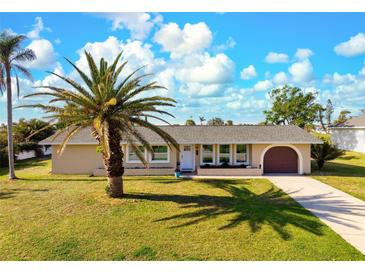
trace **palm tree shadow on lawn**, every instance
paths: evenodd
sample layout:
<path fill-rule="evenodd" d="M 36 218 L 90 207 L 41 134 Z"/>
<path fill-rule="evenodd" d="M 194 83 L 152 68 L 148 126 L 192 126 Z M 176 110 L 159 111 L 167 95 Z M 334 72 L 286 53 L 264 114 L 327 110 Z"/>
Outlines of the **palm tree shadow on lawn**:
<path fill-rule="evenodd" d="M 182 220 L 182 223 L 171 227 L 176 228 L 192 225 L 215 218 L 222 215 L 235 214 L 235 216 L 224 225 L 218 228 L 219 230 L 230 229 L 238 226 L 243 223 L 248 222 L 252 232 L 258 232 L 264 224 L 270 225 L 280 236 L 283 240 L 288 240 L 292 237 L 286 228 L 287 225 L 291 225 L 312 233 L 316 235 L 323 235 L 322 229 L 323 225 L 318 220 L 314 219 L 312 214 L 290 198 L 282 191 L 273 187 L 263 193 L 257 194 L 244 187 L 244 184 L 238 184 L 233 181 L 226 180 L 217 182 L 213 180 L 198 180 L 202 183 L 209 183 L 210 186 L 220 188 L 227 192 L 228 196 L 195 195 L 197 196 L 183 195 L 157 194 L 148 194 L 144 193 L 132 194 L 125 194 L 124 198 L 154 201 L 165 201 L 179 203 L 183 209 L 189 208 L 195 211 L 175 215 L 156 220 L 158 222 L 177 220 Z"/>

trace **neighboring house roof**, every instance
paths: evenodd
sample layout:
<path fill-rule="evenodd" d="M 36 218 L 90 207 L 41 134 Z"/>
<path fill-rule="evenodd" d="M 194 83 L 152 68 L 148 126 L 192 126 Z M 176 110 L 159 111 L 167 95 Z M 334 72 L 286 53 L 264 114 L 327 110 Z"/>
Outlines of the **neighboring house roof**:
<path fill-rule="evenodd" d="M 290 125 L 245 125 L 223 126 L 194 126 L 174 125 L 172 126 L 160 126 L 165 131 L 171 135 L 180 144 L 235 144 L 239 143 L 270 144 L 276 143 L 307 144 L 321 144 L 322 141 L 314 137 L 304 130 L 296 126 Z M 80 131 L 71 138 L 68 144 L 97 144 L 97 142 L 91 135 L 90 127 Z M 141 127 L 136 127 L 139 132 L 144 136 L 146 140 L 152 144 L 164 143 L 164 141 L 155 133 L 148 129 Z M 56 145 L 62 143 L 65 134 L 61 134 L 56 138 L 50 137 L 40 142 L 41 145 Z"/>
<path fill-rule="evenodd" d="M 352 118 L 343 123 L 336 125 L 336 127 L 365 127 L 365 114 L 362 114 L 362 115 L 355 117 Z"/>

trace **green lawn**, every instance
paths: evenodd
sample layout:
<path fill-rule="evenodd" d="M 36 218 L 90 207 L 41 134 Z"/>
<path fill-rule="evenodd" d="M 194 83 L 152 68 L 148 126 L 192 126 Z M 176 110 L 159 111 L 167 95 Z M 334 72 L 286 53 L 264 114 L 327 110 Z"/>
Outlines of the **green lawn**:
<path fill-rule="evenodd" d="M 356 152 L 346 152 L 345 155 L 327 163 L 325 165 L 321 171 L 316 170 L 316 166 L 313 164 L 312 171 L 313 169 L 312 175 L 314 178 L 319 180 L 334 187 L 350 194 L 360 199 L 365 200 L 365 154 Z"/>
<path fill-rule="evenodd" d="M 172 177 L 128 177 L 125 181 L 126 198 L 122 199 L 108 199 L 105 194 L 105 179 L 82 176 L 64 176 L 47 174 L 50 168 L 50 160 L 24 162 L 16 167 L 20 169 L 17 174 L 22 179 L 15 182 L 7 182 L 5 169 L 0 171 L 0 260 L 7 260 L 365 260 L 364 256 L 347 243 L 329 228 L 265 179 L 245 180 L 178 180 Z"/>

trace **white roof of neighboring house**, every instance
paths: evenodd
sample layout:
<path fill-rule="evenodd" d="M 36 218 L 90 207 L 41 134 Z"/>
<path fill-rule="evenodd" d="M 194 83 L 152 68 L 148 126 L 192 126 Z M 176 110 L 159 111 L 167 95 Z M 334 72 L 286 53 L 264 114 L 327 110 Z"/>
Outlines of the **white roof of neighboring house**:
<path fill-rule="evenodd" d="M 333 128 L 340 127 L 364 127 L 365 129 L 365 114 L 362 114 L 362 115 L 355 117 L 352 118 L 343 123 L 339 124 L 335 127 Z"/>
<path fill-rule="evenodd" d="M 244 125 L 222 126 L 195 126 L 174 125 L 170 126 L 159 126 L 169 134 L 180 144 L 235 144 L 239 143 L 254 144 L 278 144 L 282 143 L 293 144 L 319 144 L 324 143 L 304 130 L 294 125 Z M 85 128 L 74 135 L 67 144 L 97 144 L 97 142 L 91 134 L 90 128 Z M 135 127 L 145 139 L 152 144 L 164 143 L 160 136 L 148 129 L 141 127 Z M 43 145 L 56 145 L 61 144 L 66 134 L 60 134 L 57 138 L 49 137 L 38 144 Z"/>

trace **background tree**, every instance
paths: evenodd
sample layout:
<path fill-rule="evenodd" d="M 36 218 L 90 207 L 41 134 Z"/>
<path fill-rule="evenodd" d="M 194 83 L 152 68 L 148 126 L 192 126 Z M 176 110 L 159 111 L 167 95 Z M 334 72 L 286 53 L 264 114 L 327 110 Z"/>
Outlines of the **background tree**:
<path fill-rule="evenodd" d="M 225 123 L 225 125 L 232 126 L 233 125 L 233 121 L 231 120 L 227 120 Z"/>
<path fill-rule="evenodd" d="M 21 118 L 18 123 L 13 123 L 13 134 L 14 146 L 13 150 L 15 155 L 22 151 L 27 151 L 34 150 L 37 156 L 41 156 L 43 152 L 38 144 L 38 142 L 50 136 L 55 132 L 55 128 L 47 122 L 37 119 L 26 120 Z M 8 158 L 7 137 L 7 126 L 3 124 L 0 127 L 0 167 L 8 167 L 8 160 L 5 160 Z M 13 158 L 16 159 L 16 157 Z"/>
<path fill-rule="evenodd" d="M 21 63 L 28 61 L 32 61 L 36 59 L 34 52 L 30 49 L 23 49 L 21 46 L 26 37 L 22 35 L 14 35 L 7 32 L 2 32 L 0 35 L 0 90 L 2 94 L 5 88 L 6 89 L 7 99 L 7 137 L 8 149 L 9 171 L 9 179 L 16 179 L 14 167 L 14 150 L 12 128 L 13 123 L 12 114 L 12 76 L 15 76 L 18 96 L 19 96 L 19 86 L 18 75 L 19 73 L 25 76 L 26 78 L 31 79 L 31 74 Z"/>
<path fill-rule="evenodd" d="M 286 85 L 280 88 L 274 89 L 269 93 L 272 103 L 272 108 L 264 112 L 266 119 L 267 124 L 271 124 L 280 125 L 280 124 L 287 125 L 291 124 L 296 125 L 304 129 L 307 124 L 312 125 L 318 116 L 318 111 L 321 106 L 315 102 L 316 98 L 316 93 L 304 93 L 301 89 L 297 87 L 293 87 Z"/>
<path fill-rule="evenodd" d="M 339 126 L 337 125 L 342 124 L 344 123 L 352 117 L 349 115 L 351 112 L 347 110 L 342 110 L 339 114 L 338 118 L 334 121 L 334 126 Z"/>
<path fill-rule="evenodd" d="M 224 125 L 224 120 L 218 117 L 215 117 L 213 118 L 209 120 L 208 120 L 207 124 L 210 125 L 216 126 L 220 126 Z"/>
<path fill-rule="evenodd" d="M 203 122 L 207 120 L 202 116 L 199 116 L 200 124 L 201 125 L 203 125 Z"/>
<path fill-rule="evenodd" d="M 332 115 L 334 111 L 333 105 L 330 99 L 328 99 L 326 107 L 326 114 L 327 130 L 327 134 L 329 131 L 330 126 L 331 128 L 332 122 Z"/>
<path fill-rule="evenodd" d="M 50 124 L 51 123 L 38 119 L 33 119 L 27 120 L 23 118 L 16 123 L 15 123 L 13 128 L 14 134 L 14 140 L 17 142 L 38 142 L 54 134 L 55 130 L 55 126 Z"/>
<path fill-rule="evenodd" d="M 326 130 L 326 126 L 324 120 L 324 113 L 326 109 L 321 107 L 319 107 L 318 110 L 318 121 L 323 130 Z"/>
<path fill-rule="evenodd" d="M 108 181 L 107 193 L 112 197 L 121 197 L 123 193 L 124 156 L 121 146 L 122 138 L 126 140 L 144 164 L 147 163 L 139 148 L 141 144 L 148 152 L 153 153 L 152 147 L 138 129 L 137 126 L 147 128 L 157 134 L 170 146 L 178 147 L 175 139 L 159 127 L 147 121 L 146 117 L 167 123 L 164 119 L 160 118 L 162 114 L 174 116 L 158 107 L 174 107 L 176 101 L 168 97 L 156 96 L 144 96 L 145 92 L 162 89 L 156 82 L 149 82 L 145 79 L 146 75 L 136 76 L 140 69 L 133 72 L 125 77 L 121 77 L 128 62 L 120 62 L 121 52 L 110 65 L 103 57 L 97 65 L 92 55 L 85 51 L 89 71 L 85 72 L 70 61 L 66 59 L 78 73 L 83 83 L 78 83 L 69 78 L 52 73 L 55 76 L 61 79 L 69 85 L 69 89 L 52 86 L 41 86 L 41 91 L 29 95 L 24 97 L 41 96 L 50 96 L 49 104 L 42 104 L 28 105 L 23 107 L 39 108 L 47 112 L 47 118 L 57 121 L 62 121 L 63 125 L 56 134 L 66 134 L 57 153 L 61 153 L 70 139 L 81 130 L 90 128 L 92 134 L 98 142 L 102 155 Z M 54 105 L 55 102 L 64 104 L 62 106 Z"/>
<path fill-rule="evenodd" d="M 316 134 L 316 137 L 321 139 L 324 143 L 322 144 L 313 144 L 311 147 L 311 156 L 316 162 L 317 166 L 319 170 L 323 168 L 324 165 L 327 161 L 335 159 L 343 155 L 344 151 L 337 148 L 331 141 L 329 136 L 328 135 L 320 134 Z"/>
<path fill-rule="evenodd" d="M 195 126 L 196 125 L 194 120 L 192 119 L 188 119 L 187 121 L 186 119 L 185 125 L 190 126 Z"/>

